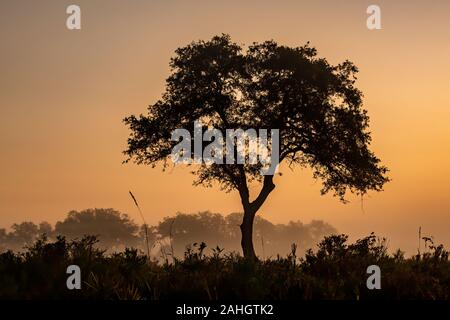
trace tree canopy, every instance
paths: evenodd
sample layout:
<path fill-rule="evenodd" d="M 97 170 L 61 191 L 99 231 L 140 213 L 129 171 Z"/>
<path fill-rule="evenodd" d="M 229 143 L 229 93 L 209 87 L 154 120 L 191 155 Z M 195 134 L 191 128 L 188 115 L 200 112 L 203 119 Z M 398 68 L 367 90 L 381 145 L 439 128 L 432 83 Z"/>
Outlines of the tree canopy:
<path fill-rule="evenodd" d="M 343 200 L 347 190 L 362 194 L 370 190 L 379 191 L 388 179 L 385 175 L 387 169 L 380 165 L 380 160 L 367 148 L 372 140 L 368 131 L 369 119 L 366 111 L 362 107 L 362 93 L 354 86 L 358 69 L 349 60 L 333 67 L 326 59 L 317 57 L 317 50 L 308 44 L 293 48 L 280 45 L 273 41 L 252 44 L 247 50 L 232 42 L 228 35 L 215 36 L 209 41 L 199 41 L 178 49 L 170 62 L 171 74 L 167 80 L 165 92 L 160 100 L 149 106 L 147 115 L 129 116 L 124 121 L 132 129 L 125 154 L 138 163 L 154 165 L 162 160 L 165 165 L 175 143 L 171 138 L 171 132 L 178 128 L 192 129 L 194 121 L 201 119 L 208 125 L 220 129 L 276 128 L 280 130 L 280 162 L 284 160 L 290 165 L 309 166 L 313 168 L 315 177 L 323 181 L 323 193 L 332 191 Z M 259 180 L 263 178 L 259 173 L 259 165 L 202 165 L 195 172 L 197 176 L 196 183 L 210 186 L 212 181 L 219 181 L 227 190 L 244 188 L 244 180 Z"/>

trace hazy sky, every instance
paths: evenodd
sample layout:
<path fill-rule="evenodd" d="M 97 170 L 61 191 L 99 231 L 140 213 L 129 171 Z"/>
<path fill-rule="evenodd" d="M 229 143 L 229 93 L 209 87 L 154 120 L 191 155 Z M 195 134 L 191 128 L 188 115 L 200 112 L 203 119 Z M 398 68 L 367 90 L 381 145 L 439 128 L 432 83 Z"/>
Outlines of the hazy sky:
<path fill-rule="evenodd" d="M 282 170 L 284 175 L 275 179 L 277 187 L 261 210 L 261 215 L 274 222 L 322 219 L 355 238 L 373 231 L 389 238 L 391 249 L 399 246 L 411 252 L 417 248 L 418 227 L 422 226 L 423 232 L 450 247 L 450 1 L 444 1 L 312 1 L 168 1 L 62 0 L 43 1 L 0 0 L 0 227 L 25 220 L 54 222 L 64 218 L 69 210 L 96 207 L 112 207 L 127 213 L 140 222 L 128 194 L 131 188 L 140 202 L 147 220 L 151 223 L 178 211 L 193 212 L 204 210 L 225 213 L 241 210 L 237 193 L 225 194 L 218 190 L 192 186 L 192 177 L 186 169 L 178 168 L 168 173 L 142 166 L 122 164 L 128 131 L 121 121 L 127 115 L 145 112 L 147 105 L 156 101 L 163 91 L 165 78 L 169 75 L 168 62 L 175 49 L 194 40 L 208 39 L 217 34 L 229 33 L 236 42 L 243 44 L 273 39 L 281 44 L 298 46 L 310 41 L 320 54 L 334 64 L 349 58 L 361 69 L 357 85 L 364 93 L 364 104 L 371 118 L 372 148 L 389 168 L 392 180 L 382 193 L 372 193 L 363 200 L 350 196 L 351 203 L 344 205 L 331 196 L 320 196 L 320 183 L 313 180 L 309 170 Z M 82 13 L 82 31 L 66 30 L 66 6 L 78 3 Z M 366 27 L 366 7 L 371 4 L 381 5 L 382 30 L 369 31 Z"/>

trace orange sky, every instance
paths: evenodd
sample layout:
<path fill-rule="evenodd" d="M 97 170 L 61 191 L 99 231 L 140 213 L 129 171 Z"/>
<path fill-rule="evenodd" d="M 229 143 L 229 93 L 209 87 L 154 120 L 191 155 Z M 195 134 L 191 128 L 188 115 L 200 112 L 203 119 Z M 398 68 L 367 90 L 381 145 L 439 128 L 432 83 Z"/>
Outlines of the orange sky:
<path fill-rule="evenodd" d="M 130 200 L 127 190 L 132 189 L 140 202 L 147 220 L 152 223 L 177 211 L 190 212 L 205 210 L 226 213 L 241 210 L 237 194 L 224 194 L 217 189 L 192 188 L 192 178 L 183 167 L 166 174 L 148 167 L 121 164 L 128 134 L 127 129 L 120 121 L 127 115 L 145 112 L 147 106 L 160 97 L 169 71 L 168 62 L 176 48 L 198 39 L 208 39 L 217 34 L 229 33 L 236 42 L 244 44 L 272 39 L 286 45 L 297 46 L 309 41 L 333 64 L 350 58 L 360 69 L 358 87 L 365 93 L 364 104 L 371 118 L 372 148 L 391 170 L 392 182 L 387 185 L 384 192 L 365 197 L 362 210 L 360 199 L 350 197 L 351 203 L 344 205 L 331 196 L 319 196 L 320 184 L 313 181 L 309 170 L 283 171 L 284 175 L 275 179 L 277 187 L 261 210 L 265 218 L 275 221 L 323 219 L 353 237 L 365 235 L 372 231 L 389 238 L 391 248 L 402 247 L 412 253 L 417 247 L 417 229 L 421 225 L 423 232 L 450 247 L 450 69 L 450 1 L 346 1 L 337 5 L 335 1 L 212 1 L 28 1 L 17 0 L 0 2 L 0 149 L 0 227 L 25 220 L 54 222 L 63 218 L 69 210 L 96 207 L 112 207 L 127 213 L 139 222 L 139 217 Z M 80 5 L 82 12 L 82 31 L 70 31 L 65 28 L 66 7 L 73 3 Z M 382 11 L 382 30 L 369 31 L 366 27 L 366 7 L 371 4 L 379 4 Z"/>

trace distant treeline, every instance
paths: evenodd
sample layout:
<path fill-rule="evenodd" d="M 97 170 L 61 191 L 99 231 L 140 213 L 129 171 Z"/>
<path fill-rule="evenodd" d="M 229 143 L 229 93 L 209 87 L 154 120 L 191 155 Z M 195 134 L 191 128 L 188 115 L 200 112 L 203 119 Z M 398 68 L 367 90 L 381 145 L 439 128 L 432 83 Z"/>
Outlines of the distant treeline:
<path fill-rule="evenodd" d="M 98 237 L 99 241 L 98 246 L 102 249 L 109 251 L 122 251 L 127 247 L 131 247 L 146 251 L 145 229 L 143 225 L 139 225 L 132 220 L 127 215 L 113 209 L 89 209 L 81 211 L 71 211 L 63 221 L 59 221 L 53 226 L 47 222 L 36 224 L 32 222 L 24 222 L 12 225 L 9 232 L 5 229 L 0 229 L 0 253 L 7 250 L 22 251 L 44 235 L 50 240 L 54 240 L 59 236 L 65 236 L 68 240 L 79 239 L 86 235 L 93 235 Z M 165 218 L 156 225 L 147 227 L 148 233 L 148 241 L 152 256 L 166 258 L 173 254 L 178 257 L 184 256 L 185 248 L 191 244 L 205 242 L 208 246 L 207 251 L 218 246 L 228 252 L 240 252 L 240 224 L 242 217 L 242 213 L 234 213 L 224 216 L 220 214 L 208 212 L 202 212 L 194 214 L 178 213 L 174 216 Z M 254 233 L 255 248 L 259 256 L 264 258 L 287 254 L 294 242 L 302 253 L 308 249 L 314 247 L 324 236 L 337 233 L 336 229 L 322 221 L 313 221 L 307 224 L 292 221 L 287 224 L 274 224 L 257 215 L 255 222 Z"/>

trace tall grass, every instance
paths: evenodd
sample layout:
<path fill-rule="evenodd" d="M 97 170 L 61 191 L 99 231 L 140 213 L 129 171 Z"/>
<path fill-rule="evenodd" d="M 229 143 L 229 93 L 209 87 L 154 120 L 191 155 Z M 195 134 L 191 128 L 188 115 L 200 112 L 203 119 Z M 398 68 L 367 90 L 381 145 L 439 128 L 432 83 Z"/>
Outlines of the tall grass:
<path fill-rule="evenodd" d="M 134 195 L 130 190 L 129 193 L 134 203 L 137 208 L 141 218 L 143 222 L 143 226 L 145 235 L 145 239 L 147 252 L 147 257 L 150 258 L 150 250 L 148 232 L 148 226 L 146 222 L 143 214 L 137 201 L 137 200 Z"/>

